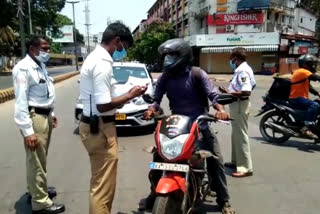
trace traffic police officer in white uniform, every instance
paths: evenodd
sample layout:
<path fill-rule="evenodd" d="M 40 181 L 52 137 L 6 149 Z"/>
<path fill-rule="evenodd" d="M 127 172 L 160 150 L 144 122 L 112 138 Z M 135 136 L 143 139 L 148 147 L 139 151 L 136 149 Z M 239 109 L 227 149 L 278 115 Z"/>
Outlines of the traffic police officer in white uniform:
<path fill-rule="evenodd" d="M 244 177 L 251 176 L 253 172 L 252 162 L 248 134 L 248 122 L 250 103 L 249 98 L 251 94 L 252 90 L 256 84 L 252 68 L 247 64 L 246 59 L 246 49 L 239 47 L 233 49 L 230 58 L 230 66 L 234 71 L 234 75 L 227 90 L 220 88 L 221 92 L 233 94 L 238 97 L 238 101 L 230 104 L 230 114 L 233 119 L 232 124 L 232 154 L 231 163 L 226 163 L 225 166 L 229 167 L 236 168 L 236 172 L 231 175 L 234 177 Z"/>
<path fill-rule="evenodd" d="M 81 140 L 89 156 L 91 167 L 91 172 L 89 206 L 89 214 L 111 214 L 112 204 L 116 187 L 116 181 L 118 158 L 118 146 L 115 122 L 115 109 L 136 97 L 143 95 L 147 89 L 147 86 L 135 86 L 126 93 L 119 96 L 114 96 L 114 85 L 113 70 L 112 66 L 114 61 L 118 61 L 122 59 L 126 56 L 126 49 L 132 45 L 133 41 L 132 35 L 128 27 L 120 22 L 115 22 L 108 25 L 103 34 L 102 41 L 90 55 L 85 60 L 82 67 L 80 77 L 80 98 L 84 104 L 83 111 L 79 128 Z"/>
<path fill-rule="evenodd" d="M 48 74 L 45 68 L 45 64 L 49 59 L 50 46 L 48 42 L 43 38 L 39 36 L 33 36 L 28 43 L 28 53 L 13 69 L 13 79 L 15 95 L 15 108 L 14 119 L 23 136 L 24 140 L 26 156 L 27 187 L 32 198 L 32 207 L 33 213 L 62 213 L 65 209 L 64 205 L 54 204 L 48 195 L 47 178 L 47 172 L 46 167 L 48 150 L 52 129 L 57 126 L 57 120 L 53 113 L 53 109 L 55 104 L 55 93 L 53 80 Z"/>

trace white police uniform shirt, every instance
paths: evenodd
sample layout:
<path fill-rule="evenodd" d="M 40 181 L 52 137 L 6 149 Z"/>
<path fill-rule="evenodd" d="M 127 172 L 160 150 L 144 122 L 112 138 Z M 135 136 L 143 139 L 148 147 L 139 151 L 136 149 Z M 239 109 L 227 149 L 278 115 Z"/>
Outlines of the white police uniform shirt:
<path fill-rule="evenodd" d="M 83 104 L 83 115 L 89 117 L 90 115 L 90 109 L 93 115 L 103 116 L 108 115 L 114 115 L 115 109 L 105 112 L 101 113 L 97 110 L 96 105 L 99 104 L 106 104 L 111 102 L 112 96 L 114 93 L 114 85 L 112 80 L 113 76 L 113 71 L 112 67 L 113 63 L 113 60 L 110 54 L 100 45 L 98 45 L 93 52 L 91 52 L 84 62 L 81 69 L 80 78 L 80 99 Z M 91 108 L 90 105 L 90 94 L 91 96 Z"/>
<path fill-rule="evenodd" d="M 15 94 L 15 109 L 14 118 L 15 122 L 22 132 L 24 136 L 28 136 L 34 134 L 32 123 L 29 112 L 29 106 L 42 108 L 49 109 L 53 109 L 55 104 L 55 91 L 54 87 L 53 78 L 49 76 L 47 72 L 43 63 L 42 62 L 40 67 L 27 53 L 25 58 L 20 61 L 13 69 L 13 82 Z M 42 78 L 42 83 L 39 82 Z"/>
<path fill-rule="evenodd" d="M 233 92 L 249 91 L 251 92 L 256 83 L 253 72 L 252 68 L 246 63 L 248 62 L 244 62 L 238 66 L 235 71 L 232 79 L 228 88 L 228 91 Z"/>

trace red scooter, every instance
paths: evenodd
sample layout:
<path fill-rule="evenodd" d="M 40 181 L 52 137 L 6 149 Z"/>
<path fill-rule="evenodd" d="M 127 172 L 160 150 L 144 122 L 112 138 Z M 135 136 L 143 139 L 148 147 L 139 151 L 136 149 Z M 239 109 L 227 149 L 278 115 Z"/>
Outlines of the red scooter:
<path fill-rule="evenodd" d="M 206 158 L 211 157 L 217 158 L 209 151 L 203 150 L 195 151 L 195 144 L 199 137 L 199 125 L 204 122 L 215 122 L 219 121 L 212 115 L 201 115 L 193 122 L 189 117 L 181 115 L 172 115 L 170 116 L 163 116 L 163 120 L 159 120 L 155 133 L 156 151 L 162 158 L 164 162 L 149 162 L 149 168 L 153 170 L 159 170 L 163 171 L 162 176 L 156 186 L 156 198 L 152 212 L 154 214 L 184 214 L 191 213 L 196 203 L 204 201 L 206 197 L 210 192 L 211 181 L 207 173 L 207 169 Z M 225 120 L 220 122 L 228 123 Z"/>

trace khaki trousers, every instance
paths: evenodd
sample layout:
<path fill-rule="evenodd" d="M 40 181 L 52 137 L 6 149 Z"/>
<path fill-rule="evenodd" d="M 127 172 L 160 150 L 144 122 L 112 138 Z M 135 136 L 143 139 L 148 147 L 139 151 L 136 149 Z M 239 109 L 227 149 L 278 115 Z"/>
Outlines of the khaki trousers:
<path fill-rule="evenodd" d="M 47 171 L 46 167 L 47 163 L 47 157 L 50 141 L 52 129 L 52 117 L 39 114 L 36 114 L 33 109 L 30 113 L 30 116 L 33 122 L 33 128 L 38 141 L 38 146 L 36 150 L 32 152 L 25 144 L 26 158 L 26 165 L 27 183 L 27 187 L 29 192 L 32 197 L 32 208 L 34 211 L 43 209 L 52 205 L 54 203 L 48 198 L 47 181 Z"/>
<path fill-rule="evenodd" d="M 89 214 L 111 214 L 112 204 L 116 187 L 117 164 L 118 162 L 118 149 L 117 136 L 116 132 L 115 123 L 112 122 L 108 123 L 103 123 L 100 117 L 99 126 L 100 130 L 98 134 L 94 135 L 90 133 L 90 128 L 89 124 L 81 122 L 80 125 L 80 134 L 81 140 L 87 151 L 90 159 L 91 167 L 90 195 L 89 197 L 90 209 Z"/>
<path fill-rule="evenodd" d="M 250 100 L 240 100 L 229 105 L 230 109 L 230 115 L 233 119 L 232 124 L 232 155 L 231 162 L 237 166 L 237 172 L 248 172 L 253 170 L 252 163 L 250 147 L 249 139 L 248 134 L 248 121 L 250 104 Z"/>

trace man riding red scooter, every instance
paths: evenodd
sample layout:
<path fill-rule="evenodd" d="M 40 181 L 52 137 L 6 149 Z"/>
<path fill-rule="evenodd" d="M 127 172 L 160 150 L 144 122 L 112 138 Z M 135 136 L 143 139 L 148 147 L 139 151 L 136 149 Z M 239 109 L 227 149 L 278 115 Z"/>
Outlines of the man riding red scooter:
<path fill-rule="evenodd" d="M 166 94 L 169 100 L 169 105 L 173 115 L 183 115 L 189 117 L 191 121 L 195 121 L 200 115 L 204 115 L 208 113 L 208 99 L 211 101 L 212 105 L 217 111 L 215 117 L 222 120 L 230 120 L 229 114 L 225 112 L 223 106 L 217 103 L 218 94 L 205 71 L 191 66 L 193 57 L 191 48 L 188 43 L 181 39 L 173 39 L 167 41 L 161 45 L 158 50 L 163 60 L 163 75 L 158 79 L 154 97 L 154 104 L 150 106 L 149 110 L 144 113 L 146 119 L 150 119 L 155 116 L 160 109 L 160 104 L 163 97 Z M 210 187 L 212 191 L 216 192 L 217 196 L 217 203 L 221 209 L 222 213 L 227 214 L 234 214 L 235 212 L 229 202 L 229 194 L 227 188 L 227 184 L 222 157 L 219 144 L 213 132 L 210 128 L 208 123 L 204 122 L 199 127 L 201 137 L 197 144 L 198 149 L 203 149 L 208 150 L 212 153 L 214 157 L 207 158 L 208 169 L 208 173 L 213 182 Z M 140 209 L 151 209 L 153 205 L 156 196 L 156 192 L 155 188 L 161 176 L 161 171 L 151 170 L 150 175 L 152 185 L 150 195 L 140 205 Z M 156 152 L 154 154 L 154 162 L 161 162 L 163 158 Z"/>

